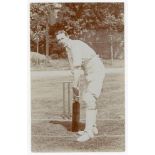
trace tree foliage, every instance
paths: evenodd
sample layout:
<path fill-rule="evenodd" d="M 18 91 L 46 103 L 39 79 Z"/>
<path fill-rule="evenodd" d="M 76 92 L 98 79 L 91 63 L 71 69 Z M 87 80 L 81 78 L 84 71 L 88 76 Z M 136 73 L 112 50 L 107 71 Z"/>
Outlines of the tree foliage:
<path fill-rule="evenodd" d="M 87 32 L 87 30 L 98 29 L 103 29 L 109 31 L 113 30 L 116 31 L 123 31 L 124 24 L 123 21 L 123 3 L 65 3 L 62 7 L 60 12 L 59 13 L 59 19 L 58 23 L 62 25 L 65 30 L 69 33 L 76 36 L 81 34 L 82 33 Z"/>
<path fill-rule="evenodd" d="M 73 36 L 75 38 L 79 38 L 84 36 L 84 34 L 93 35 L 91 36 L 95 35 L 93 30 L 102 30 L 108 32 L 106 33 L 117 32 L 123 32 L 124 30 L 124 3 L 61 3 L 61 7 L 57 15 L 55 15 L 56 5 L 58 3 L 31 3 L 30 10 L 30 28 L 31 48 L 35 48 L 35 44 L 37 36 L 38 37 L 40 42 L 40 47 L 44 52 L 46 49 L 46 37 L 47 33 L 50 34 L 49 41 L 50 45 L 49 47 L 51 52 L 53 52 L 53 48 L 56 47 L 57 48 L 54 42 L 54 32 L 60 29 L 63 29 L 67 31 L 69 35 Z M 55 16 L 57 16 L 57 19 L 55 19 Z M 47 27 L 49 28 L 47 31 Z"/>

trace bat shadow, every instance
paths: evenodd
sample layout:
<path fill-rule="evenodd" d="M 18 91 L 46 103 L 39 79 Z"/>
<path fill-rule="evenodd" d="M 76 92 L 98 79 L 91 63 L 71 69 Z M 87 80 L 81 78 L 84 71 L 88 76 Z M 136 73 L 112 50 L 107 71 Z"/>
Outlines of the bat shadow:
<path fill-rule="evenodd" d="M 48 123 L 56 124 L 60 124 L 61 125 L 69 131 L 72 131 L 72 121 L 66 121 L 68 120 L 64 121 L 54 120 L 53 122 L 52 120 Z M 79 125 L 79 130 L 84 130 L 85 126 L 85 123 L 80 122 Z"/>

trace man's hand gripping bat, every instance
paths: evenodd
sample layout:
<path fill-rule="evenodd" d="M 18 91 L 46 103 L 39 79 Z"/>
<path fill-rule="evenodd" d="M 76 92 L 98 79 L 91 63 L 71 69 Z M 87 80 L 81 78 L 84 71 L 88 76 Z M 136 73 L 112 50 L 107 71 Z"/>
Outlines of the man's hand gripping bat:
<path fill-rule="evenodd" d="M 79 102 L 79 89 L 74 87 L 72 88 L 73 90 L 73 100 Z"/>

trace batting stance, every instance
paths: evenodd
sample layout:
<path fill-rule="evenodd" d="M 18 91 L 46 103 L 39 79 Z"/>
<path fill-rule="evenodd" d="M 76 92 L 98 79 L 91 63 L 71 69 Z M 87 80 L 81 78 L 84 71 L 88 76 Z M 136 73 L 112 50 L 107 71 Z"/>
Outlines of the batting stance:
<path fill-rule="evenodd" d="M 72 73 L 74 78 L 73 87 L 74 89 L 79 90 L 79 85 L 81 70 L 81 68 L 84 72 L 85 77 L 86 81 L 86 86 L 84 92 L 83 90 L 83 95 L 82 100 L 85 102 L 86 106 L 86 118 L 85 127 L 84 131 L 80 131 L 78 132 L 79 136 L 76 141 L 83 142 L 89 140 L 89 139 L 94 137 L 95 134 L 98 134 L 98 130 L 96 124 L 96 118 L 97 112 L 96 105 L 96 101 L 100 94 L 102 88 L 103 82 L 105 75 L 105 71 L 104 66 L 100 59 L 96 54 L 94 50 L 85 43 L 79 40 L 71 40 L 65 31 L 58 31 L 56 34 L 57 41 L 65 47 L 67 52 L 68 58 L 71 68 Z"/>

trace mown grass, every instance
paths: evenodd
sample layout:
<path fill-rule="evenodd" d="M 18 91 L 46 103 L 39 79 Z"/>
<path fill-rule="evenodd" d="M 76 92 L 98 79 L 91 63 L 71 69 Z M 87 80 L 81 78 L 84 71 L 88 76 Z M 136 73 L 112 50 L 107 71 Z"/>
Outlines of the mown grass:
<path fill-rule="evenodd" d="M 62 81 L 66 80 L 70 80 L 70 77 L 65 77 L 41 79 L 33 79 L 31 82 L 31 94 L 32 128 L 32 151 L 35 152 L 66 152 L 93 151 L 124 151 L 125 143 L 124 135 L 125 133 L 125 107 L 124 103 L 125 99 L 124 92 L 124 74 L 111 74 L 106 76 L 103 85 L 103 91 L 100 97 L 97 102 L 98 112 L 97 119 L 97 123 L 99 131 L 99 136 L 91 140 L 86 143 L 80 143 L 76 142 L 76 134 L 71 132 L 71 120 L 62 121 L 60 120 L 54 120 L 61 116 L 63 111 L 62 105 L 62 94 L 63 96 L 62 87 Z M 84 128 L 85 112 L 85 103 L 81 102 L 80 112 L 81 124 L 81 129 Z"/>

